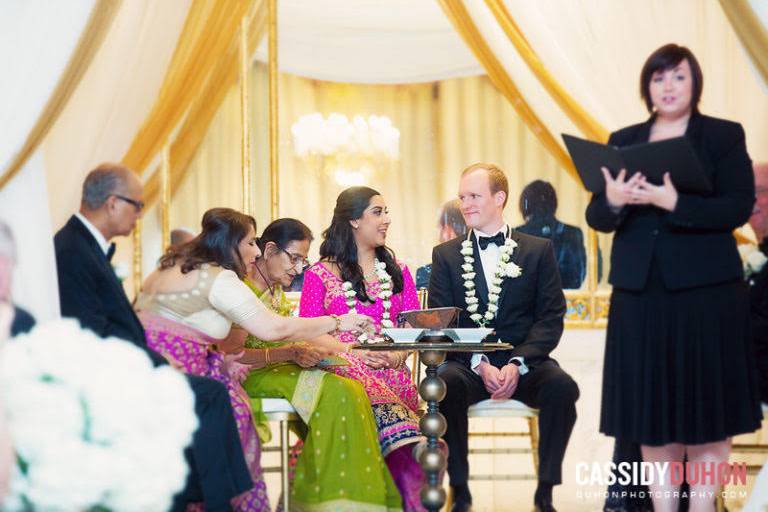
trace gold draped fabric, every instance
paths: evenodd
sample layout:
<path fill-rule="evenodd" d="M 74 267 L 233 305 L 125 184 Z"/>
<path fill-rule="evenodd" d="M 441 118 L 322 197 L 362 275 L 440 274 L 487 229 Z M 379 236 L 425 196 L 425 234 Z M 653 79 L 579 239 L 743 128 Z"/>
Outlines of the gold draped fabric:
<path fill-rule="evenodd" d="M 606 142 L 610 133 L 601 125 L 571 97 L 544 65 L 516 23 L 502 0 L 485 0 L 486 4 L 509 39 L 523 59 L 542 85 L 559 106 L 581 131 L 586 137 L 599 142 Z"/>
<path fill-rule="evenodd" d="M 194 0 L 188 15 L 164 81 L 152 110 L 137 133 L 122 160 L 125 165 L 141 173 L 157 155 L 194 101 L 199 98 L 211 73 L 226 56 L 233 40 L 237 39 L 240 24 L 251 3 L 247 0 L 220 0 L 216 2 L 205 0 Z"/>
<path fill-rule="evenodd" d="M 764 82 L 768 87 L 768 32 L 750 5 L 749 0 L 720 0 L 720 4 L 738 37 L 750 57 L 752 62 L 758 70 Z"/>
<path fill-rule="evenodd" d="M 537 136 L 542 145 L 556 158 L 558 162 L 575 180 L 579 180 L 575 169 L 568 155 L 536 113 L 531 108 L 522 94 L 486 42 L 464 6 L 461 0 L 439 0 L 444 11 L 458 32 L 483 66 L 492 82 L 505 96 L 514 107 L 518 115 L 530 128 Z"/>
<path fill-rule="evenodd" d="M 99 49 L 120 7 L 122 0 L 99 0 L 94 6 L 86 26 L 68 63 L 49 99 L 19 152 L 0 176 L 0 190 L 18 173 L 46 136 L 59 117 Z"/>
<path fill-rule="evenodd" d="M 438 211 L 444 202 L 456 196 L 459 174 L 464 167 L 477 161 L 494 161 L 504 168 L 510 180 L 510 197 L 506 213 L 508 221 L 514 226 L 523 223 L 517 208 L 519 194 L 525 185 L 536 178 L 551 181 L 560 195 L 558 215 L 563 221 L 584 227 L 583 214 L 588 197 L 579 184 L 562 171 L 554 157 L 545 149 L 509 103 L 485 77 L 454 79 L 432 84 L 396 85 L 366 85 L 323 82 L 282 74 L 280 78 L 280 216 L 298 218 L 309 225 L 317 238 L 311 250 L 316 257 L 322 230 L 329 224 L 336 197 L 343 188 L 318 162 L 300 159 L 293 155 L 290 127 L 301 116 L 315 111 L 327 115 L 335 111 L 349 116 L 375 114 L 388 116 L 401 133 L 399 160 L 377 169 L 366 184 L 382 192 L 390 209 L 392 220 L 388 241 L 399 257 L 414 268 L 430 261 L 432 248 L 436 243 Z M 172 227 L 183 225 L 198 229 L 203 211 L 214 206 L 239 207 L 241 199 L 239 102 L 237 89 L 233 87 L 227 95 L 174 195 L 171 212 Z M 266 66 L 257 65 L 250 80 L 253 99 L 252 167 L 256 184 L 254 192 L 255 215 L 261 229 L 269 220 L 269 186 L 266 89 L 267 85 Z"/>

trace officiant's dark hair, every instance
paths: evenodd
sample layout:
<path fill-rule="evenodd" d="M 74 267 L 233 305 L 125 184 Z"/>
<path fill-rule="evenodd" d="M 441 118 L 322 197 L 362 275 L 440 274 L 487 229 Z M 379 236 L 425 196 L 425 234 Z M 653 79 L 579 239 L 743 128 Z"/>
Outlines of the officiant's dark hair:
<path fill-rule="evenodd" d="M 238 245 L 248 234 L 251 227 L 256 232 L 256 222 L 254 218 L 229 208 L 212 208 L 205 212 L 202 219 L 202 230 L 193 240 L 179 247 L 170 246 L 160 260 L 160 269 L 172 268 L 177 262 L 181 261 L 181 273 L 187 273 L 200 267 L 206 263 L 212 263 L 233 271 L 242 279 L 247 275 L 247 268 L 238 251 Z"/>
<path fill-rule="evenodd" d="M 703 86 L 703 74 L 699 63 L 693 53 L 686 47 L 670 43 L 655 50 L 647 59 L 643 66 L 640 77 L 640 94 L 649 113 L 653 113 L 653 105 L 650 93 L 650 82 L 654 73 L 673 69 L 686 60 L 690 63 L 692 81 L 692 87 L 690 104 L 692 112 L 698 113 L 698 104 L 702 94 Z"/>
<path fill-rule="evenodd" d="M 339 266 L 342 281 L 350 281 L 361 302 L 372 302 L 365 289 L 365 279 L 357 258 L 357 249 L 352 228 L 350 221 L 360 219 L 370 204 L 371 197 L 382 194 L 369 187 L 359 186 L 346 189 L 340 193 L 337 199 L 331 224 L 322 234 L 324 240 L 319 249 L 321 260 L 331 261 Z M 403 289 L 403 275 L 392 250 L 384 245 L 375 249 L 376 258 L 386 264 L 386 271 L 392 277 L 393 293 L 400 293 Z"/>

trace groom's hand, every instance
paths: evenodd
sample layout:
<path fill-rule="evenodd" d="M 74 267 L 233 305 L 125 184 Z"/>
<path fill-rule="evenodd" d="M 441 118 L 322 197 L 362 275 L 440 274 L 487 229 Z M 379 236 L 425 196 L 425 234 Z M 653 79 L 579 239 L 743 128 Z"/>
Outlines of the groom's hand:
<path fill-rule="evenodd" d="M 492 394 L 491 399 L 509 399 L 514 393 L 517 387 L 519 380 L 519 367 L 513 364 L 508 364 L 500 370 L 500 387 Z"/>
<path fill-rule="evenodd" d="M 481 377 L 485 387 L 489 394 L 493 395 L 500 388 L 502 384 L 500 379 L 501 375 L 500 370 L 486 361 L 482 361 L 477 367 L 477 372 Z"/>

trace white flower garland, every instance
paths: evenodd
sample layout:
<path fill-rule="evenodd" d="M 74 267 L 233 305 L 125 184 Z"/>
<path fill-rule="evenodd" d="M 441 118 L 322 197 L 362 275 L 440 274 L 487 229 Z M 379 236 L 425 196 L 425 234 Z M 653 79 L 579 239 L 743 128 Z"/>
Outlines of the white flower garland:
<path fill-rule="evenodd" d="M 392 328 L 394 325 L 390 317 L 391 299 L 393 294 L 392 289 L 392 278 L 387 272 L 385 263 L 375 259 L 374 262 L 374 268 L 380 287 L 378 298 L 382 299 L 383 310 L 381 324 L 383 328 Z M 342 286 L 344 293 L 346 303 L 351 313 L 356 312 L 356 303 L 357 305 L 356 293 L 351 282 L 345 281 Z M 372 342 L 371 343 L 384 341 L 380 336 L 370 339 L 367 333 L 363 333 L 357 337 L 360 343 Z"/>
<path fill-rule="evenodd" d="M 484 327 L 490 322 L 494 320 L 498 312 L 498 304 L 501 287 L 504 278 L 518 278 L 522 273 L 521 267 L 510 261 L 513 251 L 518 245 L 513 239 L 507 237 L 503 246 L 500 247 L 499 257 L 492 280 L 489 284 L 488 304 L 487 311 L 483 314 L 478 311 L 479 301 L 476 295 L 476 288 L 474 280 L 477 272 L 474 272 L 473 243 L 470 238 L 472 231 L 462 243 L 461 253 L 464 257 L 464 262 L 462 266 L 465 291 L 465 300 L 470 317 L 479 327 Z"/>

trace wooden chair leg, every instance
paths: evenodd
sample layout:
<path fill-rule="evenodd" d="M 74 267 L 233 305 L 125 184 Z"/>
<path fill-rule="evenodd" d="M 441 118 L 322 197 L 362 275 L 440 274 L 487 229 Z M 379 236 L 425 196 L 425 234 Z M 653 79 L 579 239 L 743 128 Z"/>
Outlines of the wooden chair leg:
<path fill-rule="evenodd" d="M 453 492 L 450 486 L 446 496 L 446 500 L 444 508 L 445 511 L 448 512 L 450 511 L 453 503 Z"/>
<path fill-rule="evenodd" d="M 534 468 L 537 477 L 538 477 L 539 461 L 538 446 L 539 448 L 539 431 L 538 416 L 533 416 L 528 418 L 529 432 L 531 444 L 532 453 Z"/>
<path fill-rule="evenodd" d="M 290 509 L 289 467 L 290 463 L 289 452 L 290 448 L 289 433 L 289 426 L 288 421 L 279 421 L 280 439 L 281 473 L 281 483 L 283 499 L 283 510 L 289 511 Z"/>
<path fill-rule="evenodd" d="M 716 512 L 724 512 L 727 510 L 725 506 L 723 495 L 724 488 L 721 486 L 718 490 L 716 496 L 715 504 L 716 508 Z"/>

